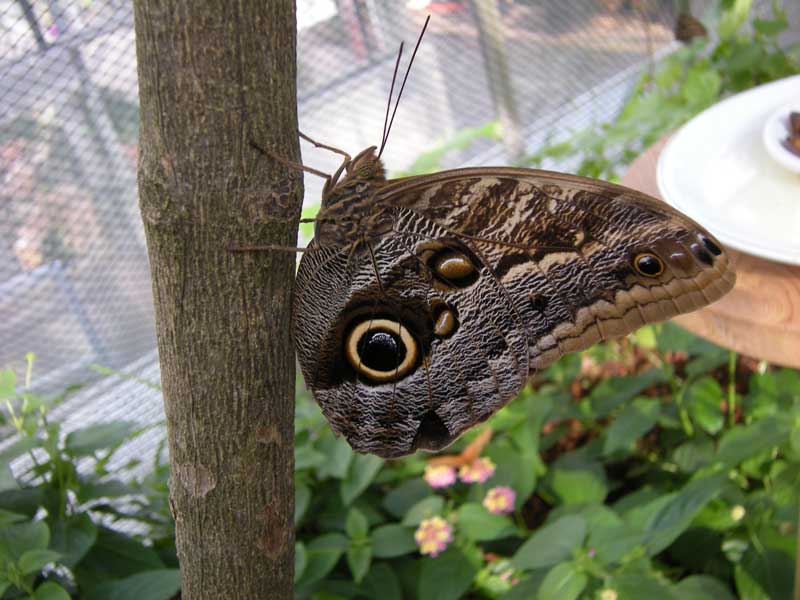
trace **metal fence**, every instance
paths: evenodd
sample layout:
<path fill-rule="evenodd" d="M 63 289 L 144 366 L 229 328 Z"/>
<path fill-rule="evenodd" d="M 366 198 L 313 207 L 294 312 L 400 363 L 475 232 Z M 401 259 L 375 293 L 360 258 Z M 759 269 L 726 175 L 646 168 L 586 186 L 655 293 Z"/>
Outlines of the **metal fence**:
<path fill-rule="evenodd" d="M 151 372 L 156 359 L 150 281 L 143 233 L 138 212 L 135 173 L 138 123 L 136 65 L 132 10 L 130 0 L 1 0 L 0 9 L 0 365 L 21 365 L 25 351 L 37 353 L 37 381 L 52 388 L 87 376 L 86 365 L 96 363 L 124 371 L 141 368 Z M 503 163 L 534 149 L 555 129 L 574 128 L 614 115 L 635 77 L 660 55 L 674 48 L 675 2 L 653 0 L 464 0 L 460 1 L 298 0 L 298 71 L 300 124 L 305 133 L 354 153 L 378 142 L 399 40 L 414 41 L 427 14 L 433 16 L 404 95 L 384 158 L 391 173 L 409 168 L 420 153 L 469 129 L 500 121 L 505 135 L 500 140 L 484 139 L 444 154 L 443 165 Z M 304 146 L 304 161 L 318 169 L 334 170 L 337 157 Z M 111 393 L 92 396 L 94 418 L 106 419 L 117 407 Z M 307 180 L 307 203 L 319 201 L 319 181 Z M 698 0 L 692 6 L 700 17 L 717 2 Z M 155 416 L 160 409 L 157 403 L 139 409 Z"/>

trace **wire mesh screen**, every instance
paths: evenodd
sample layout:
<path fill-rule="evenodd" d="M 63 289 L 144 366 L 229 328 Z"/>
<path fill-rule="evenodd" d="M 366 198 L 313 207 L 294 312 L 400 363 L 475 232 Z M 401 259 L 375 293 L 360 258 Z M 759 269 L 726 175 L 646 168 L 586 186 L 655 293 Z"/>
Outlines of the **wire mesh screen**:
<path fill-rule="evenodd" d="M 37 372 L 55 386 L 85 376 L 85 365 L 96 362 L 119 370 L 155 358 L 151 287 L 136 194 L 137 90 L 132 8 L 129 0 L 1 0 L 0 5 L 0 291 L 0 365 L 17 364 L 27 350 L 38 354 Z M 306 134 L 352 153 L 379 142 L 398 43 L 415 39 L 427 14 L 434 15 L 404 93 L 385 155 L 390 173 L 408 170 L 423 152 L 466 131 L 492 131 L 497 135 L 477 136 L 475 143 L 457 145 L 441 156 L 441 165 L 507 163 L 535 149 L 550 132 L 612 117 L 637 74 L 674 45 L 675 3 L 643 0 L 466 0 L 460 1 L 298 0 L 298 76 L 300 125 Z M 337 166 L 337 156 L 304 146 L 304 162 L 330 172 Z M 307 177 L 307 203 L 318 203 L 321 182 Z M 694 1 L 694 13 L 701 16 L 714 2 Z"/>

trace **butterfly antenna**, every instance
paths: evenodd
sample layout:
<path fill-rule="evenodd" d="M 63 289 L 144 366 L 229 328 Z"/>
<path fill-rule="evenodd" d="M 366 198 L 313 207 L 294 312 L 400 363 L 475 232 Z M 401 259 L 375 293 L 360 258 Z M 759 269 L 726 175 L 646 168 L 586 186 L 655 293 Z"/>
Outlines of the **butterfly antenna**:
<path fill-rule="evenodd" d="M 380 157 L 386 144 L 402 94 L 417 52 L 430 20 L 430 15 L 428 15 L 419 36 L 404 76 L 392 114 L 387 127 L 385 122 L 384 132 L 380 149 L 378 155 Z M 395 69 L 395 75 L 396 75 L 402 49 L 401 43 L 401 50 L 398 56 L 397 63 Z M 391 90 L 390 92 L 389 105 L 391 105 Z M 392 89 L 394 86 L 394 78 L 393 76 Z M 386 116 L 388 117 L 388 105 Z"/>
<path fill-rule="evenodd" d="M 393 95 L 393 92 L 397 76 L 399 65 L 402 55 L 404 46 L 404 42 L 401 42 L 394 69 L 387 105 L 382 136 L 382 142 L 380 151 L 382 152 L 387 136 L 387 128 Z"/>

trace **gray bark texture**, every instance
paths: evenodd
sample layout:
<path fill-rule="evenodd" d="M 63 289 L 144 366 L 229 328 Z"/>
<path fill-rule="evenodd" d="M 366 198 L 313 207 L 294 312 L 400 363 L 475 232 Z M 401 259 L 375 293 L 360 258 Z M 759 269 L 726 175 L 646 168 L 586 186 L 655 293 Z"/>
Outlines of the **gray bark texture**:
<path fill-rule="evenodd" d="M 295 363 L 290 324 L 295 255 L 287 252 L 230 253 L 228 245 L 257 244 L 295 245 L 302 193 L 302 177 L 256 152 L 248 143 L 252 140 L 291 161 L 300 162 L 297 129 L 295 68 L 296 24 L 294 0 L 238 0 L 227 2 L 204 0 L 134 0 L 141 111 L 138 184 L 152 274 L 158 342 L 172 472 L 169 501 L 175 518 L 183 600 L 291 598 L 293 574 L 293 426 Z"/>

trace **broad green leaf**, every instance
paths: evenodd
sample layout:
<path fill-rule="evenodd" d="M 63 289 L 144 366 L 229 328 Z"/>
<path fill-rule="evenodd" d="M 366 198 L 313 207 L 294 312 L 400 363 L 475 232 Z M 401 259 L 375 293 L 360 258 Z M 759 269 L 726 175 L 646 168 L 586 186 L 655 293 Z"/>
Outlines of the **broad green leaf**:
<path fill-rule="evenodd" d="M 363 514 L 357 508 L 351 508 L 348 513 L 345 525 L 345 529 L 347 534 L 351 539 L 366 538 L 369 532 L 369 524 Z"/>
<path fill-rule="evenodd" d="M 351 544 L 347 551 L 347 562 L 354 580 L 356 583 L 360 583 L 369 570 L 372 556 L 371 548 L 368 544 L 360 545 Z"/>
<path fill-rule="evenodd" d="M 537 600 L 573 600 L 579 596 L 585 588 L 588 582 L 588 577 L 578 569 L 574 563 L 570 562 L 562 562 L 551 569 L 546 575 L 539 588 L 537 596 Z"/>
<path fill-rule="evenodd" d="M 0 529 L 1 529 L 13 523 L 18 523 L 26 520 L 29 518 L 25 515 L 4 509 L 0 509 Z"/>
<path fill-rule="evenodd" d="M 50 523 L 51 539 L 49 547 L 62 555 L 59 562 L 68 567 L 73 567 L 82 559 L 96 541 L 97 537 L 97 527 L 87 513 L 79 513 L 66 518 Z"/>
<path fill-rule="evenodd" d="M 692 575 L 682 580 L 676 584 L 674 589 L 677 595 L 680 600 L 736 600 L 730 592 L 727 586 L 715 578 L 708 575 Z"/>
<path fill-rule="evenodd" d="M 295 527 L 301 520 L 307 511 L 311 498 L 311 491 L 309 487 L 303 484 L 297 483 L 295 486 L 295 496 L 294 521 Z"/>
<path fill-rule="evenodd" d="M 475 503 L 465 503 L 457 510 L 457 527 L 458 531 L 474 541 L 488 541 L 516 534 L 516 529 L 508 517 L 491 513 L 482 505 Z"/>
<path fill-rule="evenodd" d="M 721 405 L 723 393 L 719 383 L 711 377 L 703 377 L 692 384 L 687 392 L 686 399 L 690 413 L 695 423 L 711 435 L 718 433 L 722 428 L 724 421 Z"/>
<path fill-rule="evenodd" d="M 776 416 L 763 419 L 750 425 L 738 425 L 725 432 L 720 441 L 716 458 L 725 465 L 732 467 L 761 452 L 783 444 L 788 438 L 791 428 L 791 423 L 787 422 L 786 418 Z"/>
<path fill-rule="evenodd" d="M 309 585 L 322 579 L 332 570 L 349 545 L 348 540 L 344 535 L 337 533 L 331 533 L 316 538 L 307 544 L 306 549 L 307 562 L 305 570 L 297 583 L 301 586 Z"/>
<path fill-rule="evenodd" d="M 139 493 L 139 490 L 116 479 L 101 482 L 91 481 L 81 484 L 77 492 L 78 498 L 82 503 L 101 498 L 117 498 L 123 496 L 133 495 Z"/>
<path fill-rule="evenodd" d="M 652 428 L 655 424 L 660 412 L 660 404 L 657 400 L 646 398 L 638 398 L 625 408 L 616 418 L 607 429 L 603 449 L 604 455 L 608 455 L 620 450 L 627 450 L 631 448 L 636 440 Z"/>
<path fill-rule="evenodd" d="M 307 563 L 307 556 L 304 544 L 299 541 L 295 543 L 294 564 L 294 580 L 295 582 L 299 581 L 303 574 Z"/>
<path fill-rule="evenodd" d="M 343 501 L 347 506 L 360 495 L 369 485 L 373 480 L 382 466 L 384 461 L 379 457 L 371 455 L 357 454 L 351 462 L 347 477 L 341 481 L 340 493 Z"/>
<path fill-rule="evenodd" d="M 600 463 L 587 460 L 583 457 L 573 453 L 563 455 L 552 464 L 548 477 L 548 481 L 553 491 L 564 504 L 602 503 L 608 491 L 608 487 L 604 470 Z"/>
<path fill-rule="evenodd" d="M 613 578 L 609 587 L 616 590 L 618 595 L 618 600 L 641 600 L 646 598 L 648 600 L 684 600 L 673 592 L 669 583 L 658 578 L 654 575 L 636 572 L 623 572 Z"/>
<path fill-rule="evenodd" d="M 47 564 L 57 561 L 59 557 L 59 553 L 46 549 L 35 549 L 24 552 L 18 561 L 18 565 L 22 573 L 26 575 L 40 571 Z"/>
<path fill-rule="evenodd" d="M 719 347 L 714 346 L 707 351 L 700 353 L 691 361 L 686 366 L 686 375 L 690 377 L 695 377 L 707 373 L 728 362 L 730 351 Z"/>
<path fill-rule="evenodd" d="M 444 500 L 439 496 L 430 496 L 418 502 L 409 509 L 402 521 L 402 525 L 409 526 L 418 526 L 423 520 L 434 516 L 441 515 L 444 507 Z"/>
<path fill-rule="evenodd" d="M 752 0 L 731 0 L 728 7 L 724 10 L 720 18 L 718 29 L 718 34 L 721 40 L 726 40 L 734 35 L 741 27 L 747 19 L 751 9 L 752 4 Z"/>
<path fill-rule="evenodd" d="M 320 442 L 318 446 L 319 451 L 327 458 L 318 468 L 318 476 L 322 478 L 327 477 L 332 477 L 338 479 L 346 478 L 351 461 L 356 456 L 347 441 L 343 436 L 337 437 L 330 435 L 323 438 Z"/>
<path fill-rule="evenodd" d="M 750 578 L 772 599 L 785 598 L 791 598 L 793 593 L 794 560 L 785 553 L 768 548 L 761 552 L 752 546 L 745 554 L 740 565 Z M 737 587 L 739 577 L 737 577 Z"/>
<path fill-rule="evenodd" d="M 164 564 L 154 550 L 135 539 L 123 533 L 101 526 L 97 526 L 97 536 L 95 542 L 79 563 L 73 569 L 78 579 L 88 588 L 92 588 L 102 582 L 109 580 L 126 578 L 143 571 L 160 570 L 164 569 Z"/>
<path fill-rule="evenodd" d="M 309 445 L 300 445 L 295 448 L 295 471 L 298 471 L 306 469 L 314 469 L 325 463 L 326 459 L 325 455 L 315 450 Z"/>
<path fill-rule="evenodd" d="M 712 498 L 719 494 L 727 478 L 726 473 L 717 473 L 712 475 L 692 481 L 676 494 L 669 496 L 667 500 L 659 503 L 657 510 L 651 515 L 645 525 L 645 531 L 649 534 L 646 541 L 648 552 L 651 556 L 658 553 L 668 546 L 684 531 L 688 528 L 692 520 Z"/>
<path fill-rule="evenodd" d="M 696 437 L 675 448 L 672 458 L 680 470 L 686 473 L 693 473 L 702 467 L 712 462 L 714 458 L 715 450 L 713 441 L 709 438 L 705 437 Z"/>
<path fill-rule="evenodd" d="M 586 535 L 587 527 L 585 519 L 578 515 L 568 515 L 538 529 L 530 537 L 517 551 L 512 560 L 513 564 L 519 569 L 538 569 L 544 567 L 549 567 L 572 557 L 574 551 L 582 545 Z"/>
<path fill-rule="evenodd" d="M 28 487 L 15 490 L 7 490 L 0 493 L 0 508 L 13 512 L 26 515 L 28 518 L 32 518 L 44 504 L 46 500 L 45 489 L 41 486 L 37 487 Z"/>
<path fill-rule="evenodd" d="M 366 594 L 366 598 L 373 598 L 383 600 L 403 600 L 403 595 L 399 580 L 389 563 L 379 563 L 377 564 L 373 562 L 372 566 L 362 583 L 362 587 Z"/>
<path fill-rule="evenodd" d="M 372 531 L 370 536 L 373 553 L 376 558 L 393 558 L 414 552 L 417 548 L 413 532 L 407 528 L 397 524 L 389 524 L 377 528 Z"/>
<path fill-rule="evenodd" d="M 0 400 L 13 399 L 16 395 L 16 374 L 14 370 L 10 368 L 7 368 L 0 370 Z"/>
<path fill-rule="evenodd" d="M 683 89 L 683 95 L 689 103 L 702 107 L 710 105 L 717 99 L 721 85 L 721 79 L 719 74 L 706 68 L 697 67 L 690 69 L 687 75 Z"/>
<path fill-rule="evenodd" d="M 66 436 L 65 443 L 65 452 L 73 457 L 90 456 L 101 450 L 109 449 L 117 446 L 131 437 L 138 424 L 128 421 L 115 421 L 111 422 L 95 424 L 73 431 Z"/>
<path fill-rule="evenodd" d="M 437 557 L 425 557 L 422 561 L 418 585 L 418 600 L 458 600 L 471 587 L 472 581 L 478 570 L 459 549 L 452 547 Z"/>
<path fill-rule="evenodd" d="M 61 586 L 54 582 L 45 582 L 36 589 L 31 597 L 31 600 L 69 600 L 72 598 L 67 591 Z"/>
<path fill-rule="evenodd" d="M 180 589 L 180 573 L 178 569 L 162 569 L 141 572 L 123 579 L 107 582 L 100 585 L 89 595 L 89 600 L 104 600 L 113 598 L 115 600 L 169 600 L 177 594 Z"/>
<path fill-rule="evenodd" d="M 734 579 L 739 598 L 750 600 L 771 600 L 759 583 L 755 579 L 741 564 L 736 564 L 734 568 Z"/>
<path fill-rule="evenodd" d="M 19 486 L 8 463 L 2 463 L 0 466 L 0 492 L 8 490 L 15 490 L 19 489 Z"/>
<path fill-rule="evenodd" d="M 384 508 L 392 515 L 397 518 L 403 518 L 411 507 L 421 500 L 427 497 L 431 494 L 431 488 L 422 478 L 413 478 L 401 484 L 396 488 L 391 491 L 384 497 L 383 504 Z"/>
<path fill-rule="evenodd" d="M 33 550 L 43 550 L 47 548 L 50 537 L 50 533 L 46 523 L 42 520 L 37 521 L 12 524 L 0 530 L 0 559 L 17 560 L 26 552 Z"/>
<path fill-rule="evenodd" d="M 630 400 L 647 388 L 666 380 L 666 375 L 661 369 L 653 368 L 636 375 L 621 377 L 612 377 L 604 380 L 593 389 L 589 397 L 592 408 L 592 416 L 599 418 L 607 416 L 621 404 Z"/>

